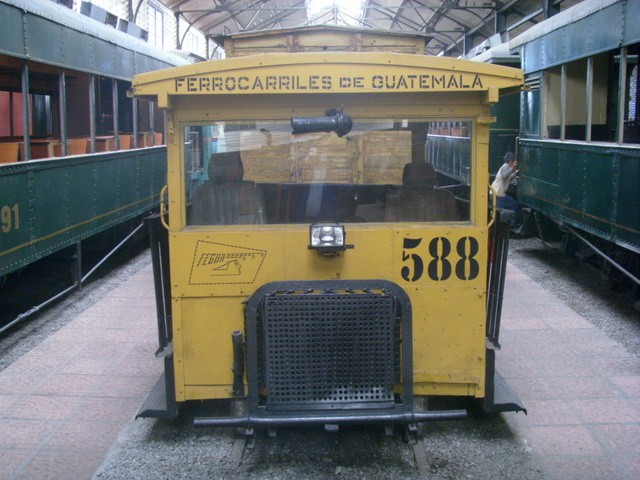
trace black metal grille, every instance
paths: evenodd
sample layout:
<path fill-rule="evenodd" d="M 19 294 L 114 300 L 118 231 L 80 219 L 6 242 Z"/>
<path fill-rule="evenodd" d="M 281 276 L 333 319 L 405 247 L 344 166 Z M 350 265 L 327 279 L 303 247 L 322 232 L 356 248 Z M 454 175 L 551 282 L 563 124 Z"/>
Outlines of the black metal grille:
<path fill-rule="evenodd" d="M 393 296 L 382 292 L 360 291 L 333 291 L 280 292 L 264 297 L 257 319 L 259 388 L 266 393 L 267 408 L 289 408 L 300 403 L 305 408 L 341 408 L 348 404 L 368 405 L 378 407 L 394 403 L 393 386 L 399 382 L 400 326 L 397 301 Z"/>

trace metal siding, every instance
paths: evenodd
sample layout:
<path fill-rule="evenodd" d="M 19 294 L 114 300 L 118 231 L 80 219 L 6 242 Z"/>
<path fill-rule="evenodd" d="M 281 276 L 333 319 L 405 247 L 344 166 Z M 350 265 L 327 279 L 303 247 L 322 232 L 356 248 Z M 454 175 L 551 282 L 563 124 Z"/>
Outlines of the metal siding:
<path fill-rule="evenodd" d="M 15 247 L 19 245 L 27 245 L 30 239 L 30 226 L 32 222 L 32 218 L 33 210 L 30 209 L 29 201 L 30 195 L 30 177 L 26 174 L 11 174 L 0 176 L 0 180 L 2 195 L 2 199 L 0 203 L 0 208 L 8 208 L 13 209 L 17 205 L 19 213 L 19 228 L 13 227 L 7 231 L 0 230 L 0 252 L 7 252 Z M 10 252 L 0 257 L 0 272 L 11 271 L 16 269 L 24 264 L 16 262 L 19 256 Z M 25 250 L 24 255 L 28 256 L 27 247 Z M 4 170 L 0 166 L 0 173 Z"/>
<path fill-rule="evenodd" d="M 491 107 L 491 116 L 496 117 L 496 121 L 491 126 L 492 129 L 517 129 L 519 124 L 519 104 L 520 92 L 516 92 L 500 97 L 499 103 L 495 104 Z"/>
<path fill-rule="evenodd" d="M 20 211 L 20 228 L 0 234 L 0 276 L 8 273 L 63 248 L 122 222 L 140 215 L 157 206 L 159 191 L 166 182 L 166 146 L 144 149 L 75 157 L 71 160 L 60 159 L 28 162 L 0 167 L 0 189 L 3 193 L 3 203 L 10 207 L 18 203 Z"/>
<path fill-rule="evenodd" d="M 594 50 L 592 45 L 597 39 L 598 33 L 590 31 L 593 27 L 593 17 L 588 17 L 583 19 L 579 23 L 580 27 L 572 25 L 567 25 L 561 29 L 562 34 L 562 38 L 559 38 L 558 49 L 562 53 L 548 65 L 557 65 L 569 62 L 573 59 L 580 58 L 586 55 L 590 55 Z"/>
<path fill-rule="evenodd" d="M 640 252 L 640 149 L 620 151 L 617 155 L 617 172 L 615 172 L 614 179 L 617 188 L 616 203 L 616 214 L 615 219 L 617 226 L 617 237 L 622 242 L 633 247 L 636 251 Z"/>
<path fill-rule="evenodd" d="M 610 145 L 566 142 L 535 141 L 522 139 L 520 146 L 520 168 L 519 199 L 522 204 L 538 210 L 549 217 L 586 231 L 601 238 L 621 245 L 636 251 L 640 251 L 640 180 L 640 149 Z"/>
<path fill-rule="evenodd" d="M 437 172 L 459 181 L 466 185 L 470 185 L 471 137 L 448 136 L 442 135 L 427 135 L 428 147 L 428 159 Z"/>
<path fill-rule="evenodd" d="M 622 38 L 624 25 L 623 20 L 624 7 L 622 3 L 618 3 L 610 6 L 585 19 L 586 24 L 577 24 L 575 28 L 569 28 L 568 32 L 577 38 L 575 50 L 569 49 L 568 53 L 571 60 L 593 55 L 597 53 L 619 48 Z M 586 42 L 580 39 L 585 36 L 585 32 L 588 36 Z"/>
<path fill-rule="evenodd" d="M 41 169 L 34 169 L 30 173 L 31 194 L 29 208 L 34 215 L 34 220 L 30 225 L 31 239 L 44 237 L 55 231 L 61 232 L 53 242 L 47 242 L 53 251 L 63 247 L 68 242 L 68 231 L 70 215 L 69 194 L 69 188 L 64 170 L 58 169 L 47 170 Z"/>
<path fill-rule="evenodd" d="M 561 63 L 570 56 L 568 50 L 567 40 L 571 26 L 566 27 L 552 32 L 542 39 L 542 44 L 543 52 L 542 56 L 543 68 Z"/>
<path fill-rule="evenodd" d="M 18 9 L 5 4 L 0 3 L 0 52 L 5 53 L 25 58 L 24 31 L 22 12 Z"/>
<path fill-rule="evenodd" d="M 581 214 L 584 210 L 585 194 L 585 164 L 581 154 L 573 154 L 561 149 L 554 149 L 558 164 L 558 178 L 557 176 L 558 190 L 557 195 L 555 199 L 558 203 L 560 207 L 558 211 L 560 218 L 569 219 L 576 221 L 580 221 Z"/>
<path fill-rule="evenodd" d="M 47 19 L 27 14 L 28 15 L 24 15 L 25 33 L 24 41 L 29 59 L 39 61 L 43 59 L 56 59 L 57 63 L 64 64 L 67 57 L 71 56 L 65 47 L 63 40 L 63 31 Z"/>
<path fill-rule="evenodd" d="M 123 78 L 116 70 L 116 58 L 109 44 L 102 42 L 93 42 L 94 60 L 95 70 L 98 72 L 111 72 L 107 77 L 114 78 Z"/>
<path fill-rule="evenodd" d="M 579 154 L 583 157 L 584 167 L 584 215 L 581 220 L 587 225 L 594 229 L 601 228 L 604 236 L 614 235 L 615 211 L 615 175 L 616 165 L 615 156 L 603 154 L 597 151 L 584 151 Z M 592 216 L 602 219 L 609 219 L 613 221 L 611 225 L 604 225 Z"/>
<path fill-rule="evenodd" d="M 506 95 L 500 98 L 500 102 L 491 107 L 491 116 L 495 117 L 496 121 L 491 125 L 489 147 L 489 173 L 496 173 L 502 164 L 504 155 L 507 151 L 511 151 L 515 153 L 516 145 L 516 138 L 519 133 L 519 110 L 520 92 Z"/>
<path fill-rule="evenodd" d="M 67 56 L 67 64 L 79 70 L 87 71 L 93 73 L 104 73 L 97 64 L 96 59 L 96 54 L 98 50 L 98 46 L 102 42 L 97 42 L 81 32 L 70 30 L 65 30 L 68 41 L 68 45 L 73 45 L 74 53 Z M 118 73 L 114 71 L 113 74 Z"/>
<path fill-rule="evenodd" d="M 0 52 L 16 57 L 25 58 L 47 64 L 65 67 L 128 81 L 136 74 L 189 63 L 185 60 L 158 49 L 158 58 L 154 58 L 154 49 L 139 40 L 116 31 L 108 32 L 109 38 L 100 38 L 93 27 L 86 32 L 82 22 L 93 22 L 69 10 L 66 14 L 70 25 L 61 24 L 60 12 L 53 11 L 56 15 L 48 16 L 21 9 L 0 1 Z M 56 9 L 57 5 L 53 4 L 49 8 Z M 137 66 L 137 60 L 143 60 L 141 64 Z M 38 8 L 46 8 L 45 4 Z"/>
<path fill-rule="evenodd" d="M 129 61 L 131 61 L 131 67 L 135 69 L 134 75 L 136 74 L 148 72 L 167 68 L 173 66 L 140 52 L 136 52 L 132 51 L 132 56 Z"/>
<path fill-rule="evenodd" d="M 544 50 L 543 47 L 543 38 L 538 38 L 524 45 L 521 50 L 522 68 L 525 73 L 536 72 L 542 70 L 545 64 L 543 57 Z"/>
<path fill-rule="evenodd" d="M 557 200 L 559 205 L 557 218 L 572 225 L 579 225 L 586 230 L 594 232 L 602 238 L 608 238 L 613 235 L 612 224 L 608 222 L 612 218 L 611 165 L 611 159 L 596 152 L 589 151 L 585 149 L 558 149 L 557 153 L 559 157 L 561 171 L 559 196 Z"/>
<path fill-rule="evenodd" d="M 121 72 L 122 79 L 129 81 L 136 73 L 135 61 L 136 57 L 132 50 L 118 48 L 116 45 L 110 45 L 114 59 L 116 71 Z M 158 68 L 166 68 L 166 64 L 165 66 Z"/>
<path fill-rule="evenodd" d="M 530 206 L 550 216 L 555 216 L 555 205 L 550 203 L 546 203 L 545 199 L 558 197 L 558 189 L 559 163 L 555 157 L 555 154 L 542 147 L 534 148 L 528 144 L 521 140 L 520 151 L 520 177 L 518 187 L 518 194 L 521 202 L 525 205 Z"/>
<path fill-rule="evenodd" d="M 522 50 L 522 67 L 525 73 L 535 72 L 602 52 L 618 48 L 623 40 L 623 29 L 634 23 L 629 18 L 629 12 L 625 18 L 623 1 L 609 6 L 597 12 L 574 23 L 566 25 L 532 41 L 523 45 Z M 628 6 L 632 13 L 639 9 L 638 5 Z M 633 29 L 637 31 L 638 27 L 634 25 Z"/>
<path fill-rule="evenodd" d="M 640 2 L 636 1 L 627 1 L 624 17 L 624 30 L 623 45 L 629 45 L 635 43 L 640 42 Z"/>
<path fill-rule="evenodd" d="M 152 65 L 153 65 L 152 59 L 147 56 L 141 54 L 135 51 L 134 57 L 135 61 L 134 62 L 134 66 L 137 74 L 142 73 L 146 71 L 152 71 L 153 69 Z"/>

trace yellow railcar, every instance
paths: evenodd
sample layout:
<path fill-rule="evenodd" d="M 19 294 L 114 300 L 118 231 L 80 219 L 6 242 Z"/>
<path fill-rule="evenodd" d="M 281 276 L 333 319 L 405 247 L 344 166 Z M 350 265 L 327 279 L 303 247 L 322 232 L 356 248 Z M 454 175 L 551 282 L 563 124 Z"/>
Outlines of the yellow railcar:
<path fill-rule="evenodd" d="M 285 425 L 373 423 L 414 425 L 423 421 L 464 417 L 465 410 L 430 410 L 422 399 L 443 395 L 478 398 L 489 411 L 523 410 L 518 402 L 505 396 L 508 390 L 494 370 L 506 249 L 506 232 L 491 205 L 488 164 L 490 108 L 502 94 L 523 87 L 521 70 L 417 53 L 423 37 L 317 27 L 281 32 L 232 36 L 223 39 L 229 58 L 135 76 L 133 95 L 156 100 L 165 111 L 169 162 L 167 208 L 153 239 L 161 355 L 166 370 L 140 416 L 172 417 L 183 402 L 214 399 L 236 399 L 230 416 L 198 418 L 198 425 L 261 427 Z M 441 185 L 428 157 L 427 134 L 431 126 L 453 120 L 470 133 L 470 148 L 451 154 L 451 162 L 468 161 L 470 185 Z M 330 49 L 321 47 L 334 38 Z"/>

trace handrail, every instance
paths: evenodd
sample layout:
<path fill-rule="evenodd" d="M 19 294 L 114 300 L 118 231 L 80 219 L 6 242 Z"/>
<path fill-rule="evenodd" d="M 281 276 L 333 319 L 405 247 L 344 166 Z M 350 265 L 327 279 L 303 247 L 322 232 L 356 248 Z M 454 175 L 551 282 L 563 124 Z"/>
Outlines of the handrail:
<path fill-rule="evenodd" d="M 492 227 L 496 217 L 495 213 L 497 208 L 497 192 L 495 188 L 491 185 L 489 185 L 489 189 L 491 190 L 492 194 L 492 213 L 490 222 L 489 222 L 487 227 L 490 228 Z"/>
<path fill-rule="evenodd" d="M 163 226 L 168 230 L 169 230 L 169 225 L 166 223 L 165 218 L 165 205 L 163 201 L 163 198 L 168 189 L 168 185 L 166 185 L 161 189 L 159 197 L 160 213 L 160 220 Z"/>

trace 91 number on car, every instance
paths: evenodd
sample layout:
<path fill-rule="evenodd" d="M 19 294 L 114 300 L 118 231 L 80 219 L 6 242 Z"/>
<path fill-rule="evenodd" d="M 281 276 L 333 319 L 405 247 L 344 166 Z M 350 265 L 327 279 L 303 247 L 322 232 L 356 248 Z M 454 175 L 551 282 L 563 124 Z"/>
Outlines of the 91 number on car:
<path fill-rule="evenodd" d="M 20 223 L 19 206 L 16 202 L 16 204 L 12 206 L 5 205 L 0 208 L 0 230 L 4 233 L 8 233 L 12 231 L 20 228 Z"/>

